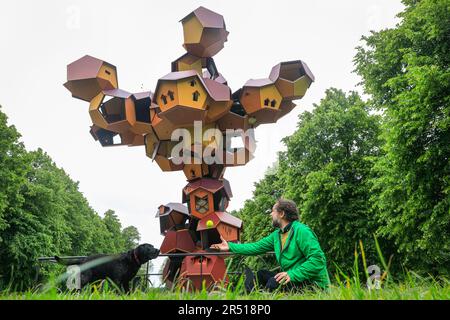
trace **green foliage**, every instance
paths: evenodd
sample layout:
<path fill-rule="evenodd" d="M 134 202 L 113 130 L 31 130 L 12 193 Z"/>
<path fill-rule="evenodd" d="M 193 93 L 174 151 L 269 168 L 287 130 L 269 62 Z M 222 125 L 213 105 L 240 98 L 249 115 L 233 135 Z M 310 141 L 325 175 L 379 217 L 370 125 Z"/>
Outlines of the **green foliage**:
<path fill-rule="evenodd" d="M 253 242 L 259 240 L 273 231 L 271 216 L 265 212 L 269 209 L 271 209 L 276 200 L 283 192 L 282 184 L 277 175 L 269 170 L 261 181 L 255 184 L 255 189 L 252 200 L 246 200 L 243 208 L 239 212 L 232 212 L 239 217 L 243 222 L 244 227 L 241 240 L 244 242 Z M 257 269 L 263 268 L 270 269 L 277 267 L 276 259 L 272 256 L 264 256 L 263 258 L 259 257 L 252 257 L 246 258 L 245 262 L 250 268 Z M 241 258 L 235 256 L 230 266 L 230 270 L 242 271 Z"/>
<path fill-rule="evenodd" d="M 128 249 L 132 249 L 136 247 L 139 243 L 140 239 L 140 235 L 139 232 L 136 227 L 132 226 L 131 226 L 124 228 L 122 231 L 122 235 L 124 243 L 124 247 Z"/>
<path fill-rule="evenodd" d="M 374 169 L 376 175 L 372 190 L 374 206 L 380 221 L 380 234 L 395 241 L 398 252 L 396 261 L 406 267 L 422 272 L 437 274 L 450 274 L 450 252 L 450 73 L 449 67 L 450 57 L 450 2 L 446 0 L 433 0 L 413 1 L 403 1 L 407 9 L 399 15 L 403 19 L 396 28 L 373 33 L 368 37 L 364 37 L 364 46 L 358 48 L 358 52 L 355 59 L 357 72 L 362 76 L 364 89 L 372 96 L 372 104 L 384 113 L 383 134 L 385 156 L 377 159 Z"/>
<path fill-rule="evenodd" d="M 0 286 L 11 286 L 17 290 L 26 288 L 33 284 L 36 274 L 37 260 L 39 256 L 68 255 L 85 255 L 97 253 L 115 253 L 127 250 L 135 245 L 139 238 L 139 233 L 135 227 L 122 228 L 120 222 L 114 212 L 109 210 L 103 219 L 93 210 L 78 189 L 78 183 L 71 180 L 66 173 L 55 165 L 49 156 L 40 149 L 29 153 L 19 141 L 20 136 L 13 126 L 8 126 L 6 115 L 0 111 Z M 41 275 L 47 276 L 53 271 L 61 269 L 56 266 L 42 266 Z"/>
<path fill-rule="evenodd" d="M 271 218 L 264 212 L 273 206 L 277 198 L 281 196 L 292 199 L 299 205 L 302 221 L 310 226 L 316 233 L 329 262 L 330 269 L 333 273 L 335 263 L 345 270 L 353 268 L 352 256 L 356 244 L 361 240 L 365 243 L 368 260 L 375 261 L 376 253 L 373 243 L 373 234 L 376 230 L 375 218 L 369 201 L 371 170 L 374 159 L 380 155 L 381 142 L 378 138 L 380 117 L 376 115 L 371 115 L 366 105 L 356 93 L 350 93 L 347 97 L 341 90 L 331 89 L 326 91 L 326 96 L 312 113 L 306 112 L 301 115 L 296 133 L 284 139 L 288 151 L 279 154 L 278 166 L 267 172 L 264 178 L 256 186 L 253 199 L 246 201 L 244 206 L 238 213 L 244 224 L 243 241 L 256 241 L 272 232 Z M 272 259 L 265 259 L 246 261 L 253 268 L 267 267 L 267 261 L 272 268 L 278 264 Z"/>
<path fill-rule="evenodd" d="M 352 257 L 355 246 L 359 240 L 362 240 L 366 248 L 368 259 L 373 261 L 375 256 L 372 236 L 376 229 L 375 219 L 369 201 L 370 193 L 369 184 L 373 159 L 379 157 L 381 142 L 378 138 L 380 117 L 372 114 L 357 93 L 352 92 L 347 97 L 341 90 L 329 89 L 319 105 L 315 105 L 312 113 L 306 112 L 301 115 L 297 131 L 291 136 L 284 139 L 287 147 L 279 174 L 281 179 L 286 181 L 286 197 L 294 199 L 300 206 L 301 220 L 310 226 L 316 233 L 333 271 L 335 263 L 345 270 L 352 267 Z"/>

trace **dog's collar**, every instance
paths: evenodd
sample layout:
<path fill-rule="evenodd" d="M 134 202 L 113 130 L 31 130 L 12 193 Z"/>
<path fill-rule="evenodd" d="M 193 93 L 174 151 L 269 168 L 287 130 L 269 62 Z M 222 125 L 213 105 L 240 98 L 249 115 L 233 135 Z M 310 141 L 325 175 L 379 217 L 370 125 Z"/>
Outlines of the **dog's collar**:
<path fill-rule="evenodd" d="M 133 252 L 133 256 L 137 264 L 140 265 L 140 262 L 137 256 L 136 251 L 134 248 Z"/>

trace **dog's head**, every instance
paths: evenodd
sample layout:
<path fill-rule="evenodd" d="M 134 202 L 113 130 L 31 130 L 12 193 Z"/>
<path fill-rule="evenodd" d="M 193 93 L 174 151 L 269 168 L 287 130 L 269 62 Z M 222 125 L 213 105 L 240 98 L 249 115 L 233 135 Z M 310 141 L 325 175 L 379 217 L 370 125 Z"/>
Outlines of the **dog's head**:
<path fill-rule="evenodd" d="M 145 263 L 150 260 L 155 259 L 159 254 L 159 250 L 153 247 L 153 245 L 149 244 L 145 243 L 147 244 L 142 244 L 138 246 L 135 250 L 135 252 L 141 264 Z"/>

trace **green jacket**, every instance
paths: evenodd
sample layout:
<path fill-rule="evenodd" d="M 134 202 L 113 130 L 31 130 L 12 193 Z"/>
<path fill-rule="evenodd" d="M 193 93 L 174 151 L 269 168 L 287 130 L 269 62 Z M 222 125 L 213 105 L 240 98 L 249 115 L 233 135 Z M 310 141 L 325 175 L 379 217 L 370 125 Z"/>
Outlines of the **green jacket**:
<path fill-rule="evenodd" d="M 307 280 L 314 281 L 320 288 L 327 288 L 330 283 L 326 265 L 326 259 L 315 234 L 309 227 L 297 221 L 293 221 L 291 228 L 290 233 L 282 251 L 281 248 L 281 230 L 277 230 L 259 241 L 252 243 L 239 244 L 230 242 L 229 247 L 230 251 L 238 254 L 247 255 L 257 255 L 271 251 L 275 251 L 276 258 L 282 270 L 288 273 L 292 282 L 297 283 Z"/>

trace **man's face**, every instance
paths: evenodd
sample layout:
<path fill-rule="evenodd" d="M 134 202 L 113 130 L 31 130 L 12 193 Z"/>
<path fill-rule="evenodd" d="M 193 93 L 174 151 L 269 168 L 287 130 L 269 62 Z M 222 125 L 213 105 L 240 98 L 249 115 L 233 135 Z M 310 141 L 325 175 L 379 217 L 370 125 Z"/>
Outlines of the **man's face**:
<path fill-rule="evenodd" d="M 273 227 L 278 228 L 281 226 L 281 220 L 284 216 L 284 212 L 278 212 L 277 209 L 277 204 L 275 204 L 272 208 L 271 216 L 272 218 L 272 223 Z"/>

